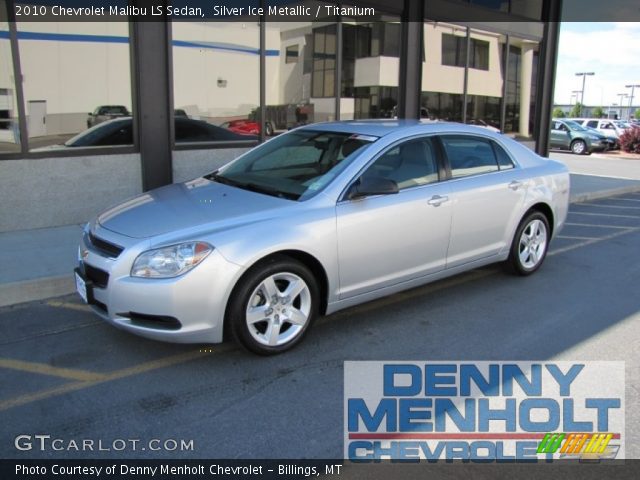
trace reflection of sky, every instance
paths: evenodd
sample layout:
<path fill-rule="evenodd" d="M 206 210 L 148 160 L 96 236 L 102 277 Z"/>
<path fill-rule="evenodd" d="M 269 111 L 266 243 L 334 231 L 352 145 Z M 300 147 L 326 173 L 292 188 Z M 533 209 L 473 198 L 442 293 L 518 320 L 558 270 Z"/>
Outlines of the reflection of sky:
<path fill-rule="evenodd" d="M 638 62 L 638 38 L 640 38 L 640 22 L 562 22 L 556 80 L 555 103 L 570 104 L 572 91 L 582 90 L 582 78 L 575 76 L 575 72 L 595 72 L 594 76 L 587 77 L 585 89 L 585 104 L 590 105 L 607 107 L 620 101 L 619 93 L 631 93 L 631 89 L 624 88 L 629 84 L 640 84 L 640 62 Z M 640 105 L 640 88 L 636 88 L 634 95 L 634 105 Z M 628 106 L 629 98 L 623 100 L 623 105 Z"/>

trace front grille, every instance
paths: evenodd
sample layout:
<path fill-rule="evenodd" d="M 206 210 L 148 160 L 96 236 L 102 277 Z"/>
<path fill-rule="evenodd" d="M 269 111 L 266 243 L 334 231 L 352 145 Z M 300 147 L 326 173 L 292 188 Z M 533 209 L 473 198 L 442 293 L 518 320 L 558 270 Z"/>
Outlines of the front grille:
<path fill-rule="evenodd" d="M 84 272 L 88 280 L 90 280 L 96 287 L 101 288 L 106 288 L 108 284 L 109 277 L 109 273 L 105 271 L 84 263 Z"/>
<path fill-rule="evenodd" d="M 123 247 L 114 244 L 99 238 L 95 236 L 91 233 L 89 233 L 89 241 L 93 247 L 101 253 L 109 257 L 113 258 L 117 258 L 124 249 Z"/>

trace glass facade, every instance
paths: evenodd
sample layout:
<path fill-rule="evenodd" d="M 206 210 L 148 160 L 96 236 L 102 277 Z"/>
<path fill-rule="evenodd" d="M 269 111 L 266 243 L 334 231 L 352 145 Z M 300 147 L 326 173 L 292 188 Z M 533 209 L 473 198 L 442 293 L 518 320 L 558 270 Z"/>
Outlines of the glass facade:
<path fill-rule="evenodd" d="M 398 15 L 380 14 L 377 22 L 345 17 L 337 21 L 259 23 L 254 21 L 215 22 L 171 22 L 171 58 L 174 129 L 174 143 L 188 149 L 190 144 L 258 141 L 300 125 L 322 121 L 397 117 L 403 79 L 400 74 L 402 24 Z M 69 143 L 82 146 L 136 145 L 133 112 L 129 26 L 123 22 L 17 23 L 17 32 L 22 70 L 26 132 L 29 151 L 69 150 Z M 512 27 L 501 31 L 501 24 L 487 23 L 487 29 L 426 20 L 423 29 L 420 117 L 475 124 L 527 139 L 532 138 L 536 102 L 539 39 L 514 36 Z M 2 67 L 0 90 L 0 140 L 3 152 L 20 152 L 19 126 L 8 23 L 0 23 L 0 60 Z M 470 1 L 479 7 L 535 18 L 541 2 L 506 1 Z M 261 71 L 261 55 L 265 60 L 265 70 Z"/>
<path fill-rule="evenodd" d="M 259 123 L 255 121 L 255 113 L 260 104 L 260 27 L 257 23 L 227 22 L 172 22 L 173 85 L 175 134 L 175 144 L 230 141 L 257 140 L 260 132 Z M 296 64 L 293 49 L 282 54 L 287 63 Z"/>
<path fill-rule="evenodd" d="M 502 132 L 524 140 L 533 140 L 536 97 L 539 42 L 531 39 L 518 38 L 502 32 L 493 24 L 491 31 L 438 22 L 425 22 L 424 30 L 425 63 L 423 63 L 421 104 L 423 114 L 435 120 L 463 122 Z"/>
<path fill-rule="evenodd" d="M 0 153 L 10 153 L 20 151 L 20 133 L 17 108 L 18 104 L 16 96 L 15 79 L 11 49 L 9 39 L 9 25 L 6 19 L 6 12 L 4 2 L 0 2 L 0 33 L 5 33 L 0 39 Z"/>
<path fill-rule="evenodd" d="M 29 151 L 69 150 L 79 146 L 90 147 L 133 144 L 132 122 L 132 104 L 128 25 L 123 22 L 24 22 L 20 21 L 16 23 L 21 65 Z"/>

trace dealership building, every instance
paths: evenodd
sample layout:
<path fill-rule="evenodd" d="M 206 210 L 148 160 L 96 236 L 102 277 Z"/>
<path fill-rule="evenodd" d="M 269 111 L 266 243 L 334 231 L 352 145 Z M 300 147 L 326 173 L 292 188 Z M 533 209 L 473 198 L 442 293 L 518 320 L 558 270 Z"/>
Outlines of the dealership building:
<path fill-rule="evenodd" d="M 81 223 L 110 205 L 156 187 L 193 178 L 214 170 L 254 145 L 297 125 L 322 121 L 382 118 L 426 118 L 475 124 L 499 130 L 546 154 L 558 39 L 560 0 L 472 0 L 378 1 L 356 2 L 374 9 L 375 15 L 326 17 L 306 22 L 250 16 L 230 18 L 226 21 L 125 21 L 121 18 L 85 21 L 50 18 L 45 21 L 16 13 L 14 0 L 0 1 L 0 232 Z M 291 2 L 287 5 L 314 5 L 318 2 Z M 115 116 L 117 122 L 104 122 Z"/>

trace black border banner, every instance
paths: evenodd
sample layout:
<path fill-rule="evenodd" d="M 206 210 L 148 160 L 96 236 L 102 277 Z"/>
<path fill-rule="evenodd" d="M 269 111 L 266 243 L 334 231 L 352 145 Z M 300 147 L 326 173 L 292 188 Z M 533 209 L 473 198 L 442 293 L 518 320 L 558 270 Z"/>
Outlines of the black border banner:
<path fill-rule="evenodd" d="M 168 21 L 277 22 L 332 22 L 340 18 L 362 22 L 398 20 L 402 14 L 403 21 L 497 22 L 547 22 L 552 21 L 575 22 L 640 22 L 640 1 L 633 0 L 531 0 L 530 16 L 525 16 L 516 9 L 510 12 L 510 2 L 466 0 L 423 0 L 422 8 L 404 10 L 405 2 L 401 0 L 353 0 L 349 1 L 317 0 L 84 0 L 8 0 L 7 4 L 13 11 L 17 21 L 54 21 L 58 22 L 89 21 L 147 21 L 164 22 Z M 557 3 L 562 6 L 560 19 L 555 17 Z"/>
<path fill-rule="evenodd" d="M 556 478 L 589 480 L 638 478 L 640 460 L 631 460 L 596 463 L 570 463 L 562 462 L 530 464 L 516 463 L 495 464 L 453 463 L 440 462 L 434 463 L 396 463 L 387 461 L 379 463 L 357 464 L 342 460 L 296 460 L 292 459 L 212 460 L 48 460 L 0 460 L 0 479 L 5 480 L 86 480 L 90 479 L 145 480 L 199 480 L 221 478 L 230 478 L 241 480 L 287 480 L 320 477 L 330 479 L 359 479 L 366 480 L 462 478 L 511 479 L 520 478 L 549 480 Z"/>

